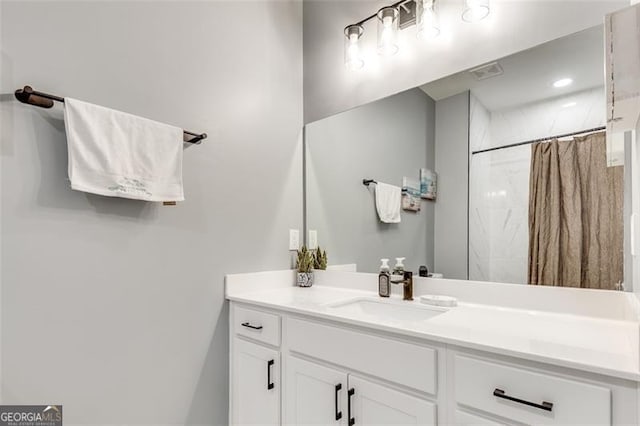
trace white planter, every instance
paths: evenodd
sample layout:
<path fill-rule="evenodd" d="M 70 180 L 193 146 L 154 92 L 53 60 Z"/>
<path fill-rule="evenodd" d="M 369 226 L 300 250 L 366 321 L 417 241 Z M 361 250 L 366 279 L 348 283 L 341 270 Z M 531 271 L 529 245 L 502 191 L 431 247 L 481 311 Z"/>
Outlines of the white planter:
<path fill-rule="evenodd" d="M 311 287 L 313 284 L 313 272 L 298 272 L 297 275 L 297 283 L 296 281 L 297 286 L 302 287 Z"/>

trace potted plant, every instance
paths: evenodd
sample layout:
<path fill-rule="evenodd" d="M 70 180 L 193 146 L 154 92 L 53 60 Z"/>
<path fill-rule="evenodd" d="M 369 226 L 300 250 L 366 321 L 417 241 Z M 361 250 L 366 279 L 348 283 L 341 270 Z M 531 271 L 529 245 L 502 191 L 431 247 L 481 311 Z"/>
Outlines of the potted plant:
<path fill-rule="evenodd" d="M 326 270 L 327 264 L 327 256 L 326 251 L 321 250 L 319 246 L 313 253 L 314 265 L 315 266 L 313 266 L 315 270 Z"/>
<path fill-rule="evenodd" d="M 313 274 L 314 258 L 313 253 L 306 248 L 306 246 L 302 246 L 302 248 L 297 251 L 297 260 L 296 264 L 297 270 L 297 285 L 301 287 L 311 287 L 313 284 Z"/>

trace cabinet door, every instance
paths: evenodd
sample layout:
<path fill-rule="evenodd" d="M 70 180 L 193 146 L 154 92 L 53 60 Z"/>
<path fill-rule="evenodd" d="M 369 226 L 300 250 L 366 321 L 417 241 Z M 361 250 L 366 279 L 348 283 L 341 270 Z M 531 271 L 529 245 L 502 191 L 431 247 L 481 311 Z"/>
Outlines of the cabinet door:
<path fill-rule="evenodd" d="M 232 377 L 232 424 L 239 425 L 280 425 L 280 353 L 274 350 L 238 338 L 234 338 Z"/>
<path fill-rule="evenodd" d="M 349 375 L 349 391 L 354 390 L 350 400 L 351 410 L 351 416 L 356 425 L 436 425 L 436 406 L 431 402 L 376 384 L 364 379 Z"/>
<path fill-rule="evenodd" d="M 346 425 L 347 411 L 346 401 L 347 387 L 347 374 L 342 372 L 291 356 L 288 356 L 286 365 L 287 377 L 285 419 L 285 424 L 301 426 L 310 425 Z"/>

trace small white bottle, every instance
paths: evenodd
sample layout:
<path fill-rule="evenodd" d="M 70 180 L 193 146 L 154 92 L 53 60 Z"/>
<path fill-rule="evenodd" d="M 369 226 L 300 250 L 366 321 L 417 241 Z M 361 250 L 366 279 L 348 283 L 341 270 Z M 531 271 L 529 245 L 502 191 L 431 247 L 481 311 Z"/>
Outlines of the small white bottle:
<path fill-rule="evenodd" d="M 379 275 L 379 297 L 390 297 L 391 291 L 390 276 L 388 263 L 390 259 L 381 259 L 381 263 Z"/>

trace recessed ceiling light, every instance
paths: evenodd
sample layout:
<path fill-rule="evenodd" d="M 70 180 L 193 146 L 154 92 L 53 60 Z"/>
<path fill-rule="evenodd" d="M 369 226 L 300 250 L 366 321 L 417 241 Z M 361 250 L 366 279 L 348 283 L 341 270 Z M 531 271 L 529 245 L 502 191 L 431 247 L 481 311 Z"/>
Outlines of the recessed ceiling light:
<path fill-rule="evenodd" d="M 552 84 L 556 88 L 560 88 L 568 86 L 573 83 L 573 80 L 570 78 L 565 78 L 558 80 Z"/>
<path fill-rule="evenodd" d="M 561 106 L 564 108 L 568 108 L 576 106 L 578 104 L 575 102 L 568 102 Z"/>

